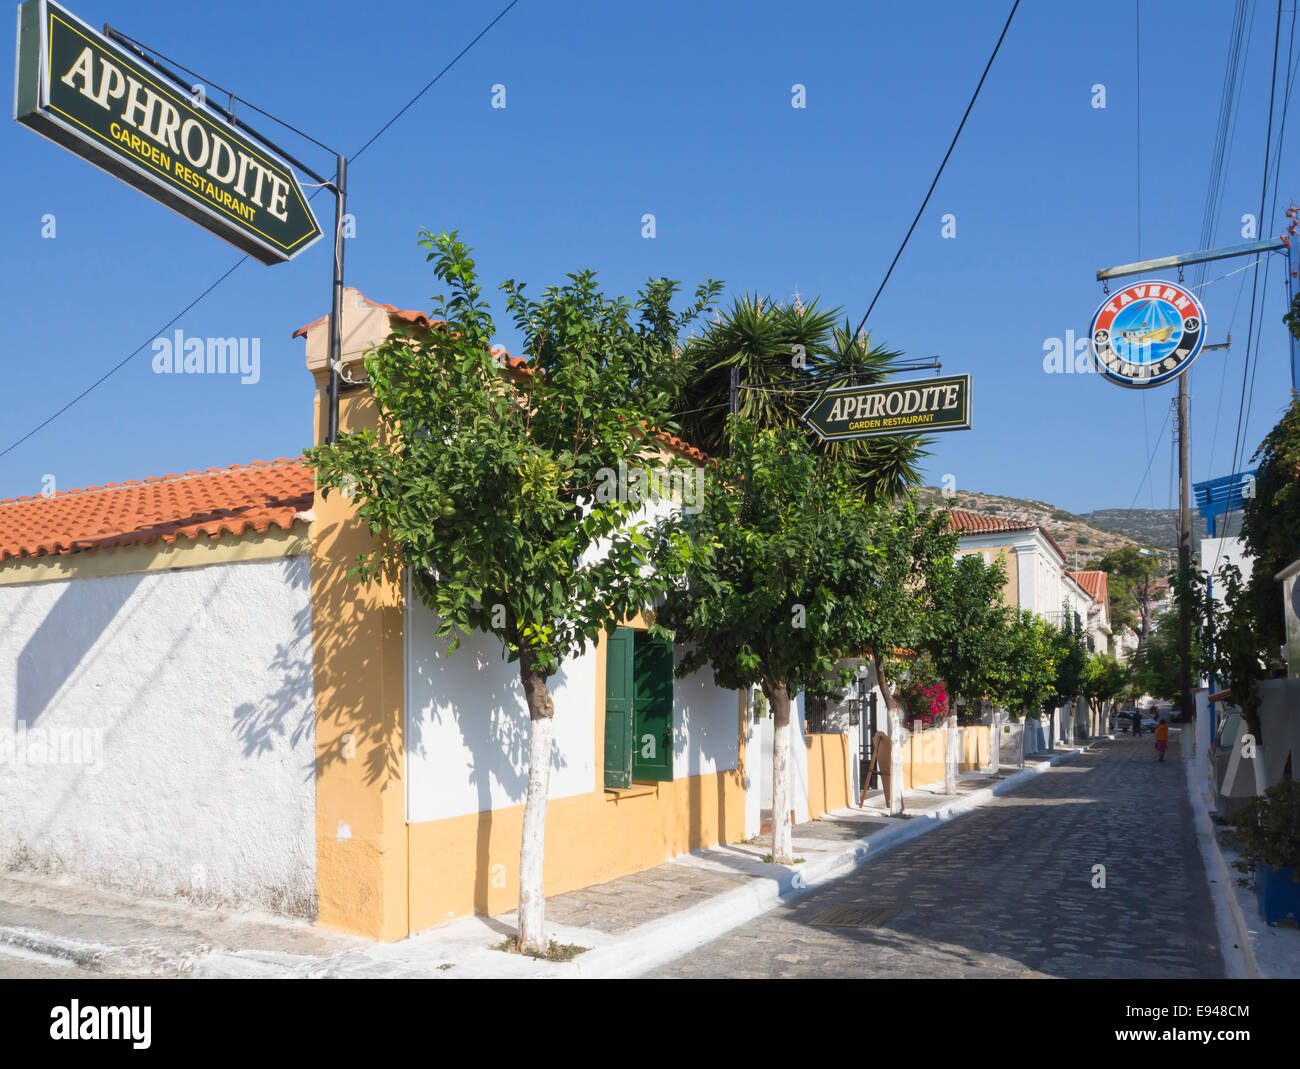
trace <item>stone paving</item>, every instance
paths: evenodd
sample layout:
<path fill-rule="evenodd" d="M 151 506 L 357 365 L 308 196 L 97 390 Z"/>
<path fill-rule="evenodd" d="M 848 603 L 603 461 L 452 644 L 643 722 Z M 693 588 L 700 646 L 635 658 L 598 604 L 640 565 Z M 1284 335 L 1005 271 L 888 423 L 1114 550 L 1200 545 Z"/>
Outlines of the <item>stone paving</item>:
<path fill-rule="evenodd" d="M 547 922 L 616 934 L 623 934 L 639 926 L 689 908 L 752 881 L 772 879 L 775 867 L 761 861 L 770 850 L 770 835 L 763 835 L 753 841 L 709 848 L 624 877 L 546 898 Z M 886 815 L 882 791 L 870 792 L 865 810 L 845 811 L 794 826 L 791 837 L 795 855 L 809 858 L 843 849 L 844 844 L 875 835 L 897 823 Z M 915 815 L 991 785 L 1015 772 L 1012 768 L 997 776 L 969 773 L 959 776 L 957 796 L 942 795 L 939 788 L 906 792 L 905 810 Z"/>
<path fill-rule="evenodd" d="M 1175 760 L 1157 763 L 1151 740 L 1121 738 L 1044 773 L 1023 787 L 894 850 L 845 877 L 785 903 L 651 974 L 662 977 L 1033 977 L 1174 978 L 1223 976 L 1210 895 L 1195 839 L 1183 765 Z M 1104 888 L 1094 888 L 1096 865 L 1104 865 Z M 869 928 L 827 922 L 846 919 L 870 922 Z M 849 907 L 858 917 L 827 913 L 834 907 Z"/>
<path fill-rule="evenodd" d="M 648 922 L 693 906 L 755 878 L 742 872 L 721 872 L 670 862 L 642 872 L 548 898 L 545 905 L 547 923 L 594 929 L 611 934 L 620 934 Z"/>

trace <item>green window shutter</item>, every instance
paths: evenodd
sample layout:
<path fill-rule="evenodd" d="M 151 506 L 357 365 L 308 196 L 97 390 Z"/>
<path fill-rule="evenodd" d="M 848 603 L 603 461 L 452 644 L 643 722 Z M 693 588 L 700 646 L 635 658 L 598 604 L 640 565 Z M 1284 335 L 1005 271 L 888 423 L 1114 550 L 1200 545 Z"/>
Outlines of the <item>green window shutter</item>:
<path fill-rule="evenodd" d="M 606 670 L 604 784 L 607 788 L 624 788 L 631 786 L 632 772 L 634 666 L 633 661 L 633 631 L 629 628 L 619 628 L 605 639 Z"/>
<path fill-rule="evenodd" d="M 634 644 L 634 678 L 632 775 L 635 780 L 671 781 L 673 777 L 672 765 L 673 743 L 673 650 L 670 642 L 637 631 Z"/>

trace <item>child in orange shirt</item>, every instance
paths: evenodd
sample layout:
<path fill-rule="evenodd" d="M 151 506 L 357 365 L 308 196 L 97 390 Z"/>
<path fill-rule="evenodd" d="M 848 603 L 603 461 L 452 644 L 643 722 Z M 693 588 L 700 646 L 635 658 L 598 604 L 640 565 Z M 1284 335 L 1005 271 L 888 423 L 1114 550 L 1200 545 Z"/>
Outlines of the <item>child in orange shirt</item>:
<path fill-rule="evenodd" d="M 1162 717 L 1155 731 L 1155 748 L 1159 756 L 1158 759 L 1160 762 L 1164 761 L 1168 743 L 1169 726 L 1166 720 Z"/>

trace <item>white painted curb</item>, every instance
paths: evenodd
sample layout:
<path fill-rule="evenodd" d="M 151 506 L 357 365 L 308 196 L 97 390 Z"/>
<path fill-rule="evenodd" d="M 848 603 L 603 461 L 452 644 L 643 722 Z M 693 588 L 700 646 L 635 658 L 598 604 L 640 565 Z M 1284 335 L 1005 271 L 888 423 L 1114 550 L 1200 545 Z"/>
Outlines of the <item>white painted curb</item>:
<path fill-rule="evenodd" d="M 1225 974 L 1230 979 L 1261 979 L 1262 975 L 1255 956 L 1248 925 L 1234 891 L 1234 879 L 1214 834 L 1207 806 L 1195 778 L 1195 762 L 1186 762 L 1187 793 L 1192 807 L 1197 839 L 1204 864 L 1214 910 Z"/>
<path fill-rule="evenodd" d="M 209 948 L 205 945 L 197 945 L 180 953 L 170 952 L 160 947 L 145 944 L 117 946 L 87 942 L 20 927 L 0 926 L 0 947 L 6 946 L 54 961 L 75 965 L 86 970 L 134 976 L 151 976 L 189 973 L 197 961 Z"/>

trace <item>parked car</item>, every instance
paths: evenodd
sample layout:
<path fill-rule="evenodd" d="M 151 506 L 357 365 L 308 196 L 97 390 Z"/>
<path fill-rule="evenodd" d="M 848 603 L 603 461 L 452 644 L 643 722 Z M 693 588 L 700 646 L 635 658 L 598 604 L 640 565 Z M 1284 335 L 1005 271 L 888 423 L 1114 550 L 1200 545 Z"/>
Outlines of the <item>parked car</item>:
<path fill-rule="evenodd" d="M 1127 733 L 1132 731 L 1132 720 L 1134 716 L 1140 716 L 1142 733 L 1154 733 L 1158 722 L 1145 712 L 1128 711 L 1123 710 L 1112 716 L 1112 728 L 1121 733 Z"/>

